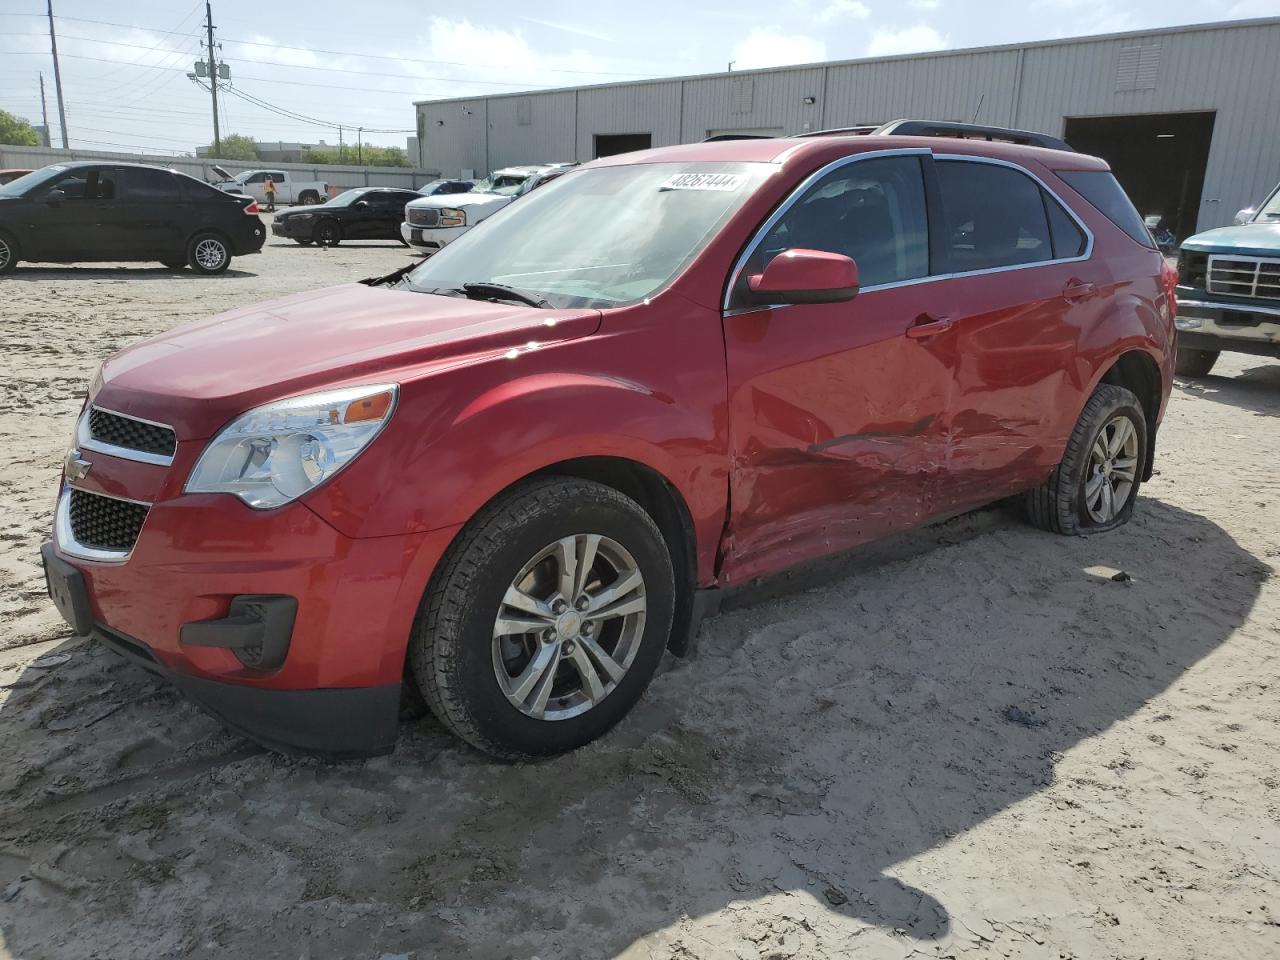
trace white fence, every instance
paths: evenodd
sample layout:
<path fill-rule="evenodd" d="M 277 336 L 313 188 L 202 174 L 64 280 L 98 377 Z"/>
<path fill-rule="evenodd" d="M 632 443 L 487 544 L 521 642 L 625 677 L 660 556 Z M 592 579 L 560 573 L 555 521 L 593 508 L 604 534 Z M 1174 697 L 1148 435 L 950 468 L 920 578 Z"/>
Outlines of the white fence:
<path fill-rule="evenodd" d="M 407 168 L 356 166 L 321 166 L 312 164 L 222 160 L 190 157 L 178 157 L 72 149 L 0 145 L 0 168 L 37 168 L 54 163 L 91 160 L 145 163 L 182 172 L 206 181 L 219 179 L 210 168 L 216 164 L 234 174 L 242 171 L 264 169 L 289 171 L 299 179 L 324 181 L 330 185 L 330 195 L 355 187 L 374 186 L 400 187 L 415 189 L 440 175 L 435 171 Z"/>

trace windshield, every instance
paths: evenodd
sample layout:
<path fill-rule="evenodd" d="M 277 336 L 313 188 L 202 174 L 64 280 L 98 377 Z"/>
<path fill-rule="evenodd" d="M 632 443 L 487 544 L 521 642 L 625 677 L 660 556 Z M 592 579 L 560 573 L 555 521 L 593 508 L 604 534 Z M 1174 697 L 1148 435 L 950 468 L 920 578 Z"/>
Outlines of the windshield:
<path fill-rule="evenodd" d="M 29 191 L 68 169 L 63 165 L 51 165 L 24 175 L 0 187 L 0 196 L 18 197 L 23 196 Z"/>
<path fill-rule="evenodd" d="M 1276 190 L 1255 216 L 1255 222 L 1280 220 L 1280 187 Z"/>
<path fill-rule="evenodd" d="M 693 257 L 775 168 L 772 164 L 733 162 L 689 162 L 628 165 L 585 169 L 567 174 L 508 206 L 436 254 L 408 275 L 409 286 L 420 291 L 458 291 L 466 284 L 501 284 L 532 294 L 557 307 L 609 307 L 643 300 L 668 283 Z"/>
<path fill-rule="evenodd" d="M 324 204 L 325 208 L 341 207 L 345 207 L 349 206 L 361 198 L 366 191 L 362 189 L 350 189 L 339 194 Z"/>
<path fill-rule="evenodd" d="M 515 196 L 519 191 L 521 186 L 529 179 L 531 175 L 498 173 L 477 182 L 471 192 L 480 193 L 491 193 L 503 196 Z"/>

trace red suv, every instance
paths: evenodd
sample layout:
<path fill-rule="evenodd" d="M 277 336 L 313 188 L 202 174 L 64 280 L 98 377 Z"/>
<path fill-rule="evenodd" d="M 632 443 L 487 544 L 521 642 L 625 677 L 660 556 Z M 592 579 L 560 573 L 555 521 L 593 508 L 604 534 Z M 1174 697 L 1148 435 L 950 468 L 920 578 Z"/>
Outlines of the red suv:
<path fill-rule="evenodd" d="M 51 595 L 72 626 L 172 681 L 236 730 L 272 747 L 350 756 L 391 750 L 404 683 L 415 685 L 443 724 L 473 745 L 506 758 L 570 750 L 604 733 L 638 701 L 666 648 L 684 653 L 722 588 L 1016 494 L 1034 525 L 1063 534 L 1101 533 L 1127 522 L 1151 465 L 1175 356 L 1171 273 L 1103 161 L 1067 151 L 973 139 L 832 135 L 703 143 L 611 157 L 580 167 L 497 214 L 426 262 L 391 277 L 295 295 L 178 328 L 115 354 L 93 379 L 67 462 L 45 559 Z"/>

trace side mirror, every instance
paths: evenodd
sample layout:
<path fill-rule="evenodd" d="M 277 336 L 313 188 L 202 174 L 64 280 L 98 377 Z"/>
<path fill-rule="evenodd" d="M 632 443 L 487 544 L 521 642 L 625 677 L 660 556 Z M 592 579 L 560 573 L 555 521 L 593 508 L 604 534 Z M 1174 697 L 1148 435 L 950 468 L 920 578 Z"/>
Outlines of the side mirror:
<path fill-rule="evenodd" d="M 1241 225 L 1251 221 L 1257 212 L 1255 208 L 1245 208 L 1238 211 L 1235 216 L 1234 221 L 1235 225 Z"/>
<path fill-rule="evenodd" d="M 65 192 L 60 189 L 52 189 L 45 195 L 45 200 L 48 204 L 56 206 L 63 202 L 66 198 Z"/>
<path fill-rule="evenodd" d="M 762 272 L 748 277 L 748 287 L 757 302 L 768 304 L 792 304 L 844 302 L 855 298 L 859 288 L 858 267 L 852 259 L 841 254 L 807 249 L 792 249 L 782 252 L 773 258 Z"/>

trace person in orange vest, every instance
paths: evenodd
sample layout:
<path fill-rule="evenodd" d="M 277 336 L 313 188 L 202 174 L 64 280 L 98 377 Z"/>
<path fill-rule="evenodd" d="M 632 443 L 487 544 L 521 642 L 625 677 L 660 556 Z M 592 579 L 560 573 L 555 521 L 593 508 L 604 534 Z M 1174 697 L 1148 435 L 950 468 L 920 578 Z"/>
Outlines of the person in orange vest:
<path fill-rule="evenodd" d="M 264 182 L 265 201 L 269 212 L 275 212 L 276 190 L 276 186 L 270 175 L 267 175 Z"/>

